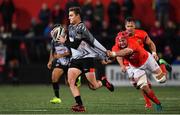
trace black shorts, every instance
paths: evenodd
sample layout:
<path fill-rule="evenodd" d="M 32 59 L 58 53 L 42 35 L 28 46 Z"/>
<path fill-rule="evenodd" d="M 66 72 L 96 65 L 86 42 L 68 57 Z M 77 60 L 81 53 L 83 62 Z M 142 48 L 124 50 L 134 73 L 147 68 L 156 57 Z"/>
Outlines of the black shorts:
<path fill-rule="evenodd" d="M 89 68 L 94 68 L 95 67 L 94 62 L 94 58 L 85 58 L 83 59 L 75 59 L 71 60 L 71 64 L 70 64 L 69 68 L 77 68 L 84 72 L 88 71 L 91 69 Z"/>
<path fill-rule="evenodd" d="M 57 60 L 53 60 L 52 67 L 52 72 L 54 68 L 58 68 L 63 69 L 64 73 L 67 73 L 68 67 L 68 65 L 62 65 L 62 64 L 57 62 Z"/>

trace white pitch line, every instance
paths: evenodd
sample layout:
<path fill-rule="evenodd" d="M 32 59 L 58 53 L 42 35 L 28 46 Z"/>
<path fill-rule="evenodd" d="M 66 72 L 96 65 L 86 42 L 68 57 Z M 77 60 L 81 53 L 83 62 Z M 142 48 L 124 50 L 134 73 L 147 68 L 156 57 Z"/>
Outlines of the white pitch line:
<path fill-rule="evenodd" d="M 49 111 L 45 109 L 40 110 L 42 109 L 37 110 L 33 109 L 35 110 L 18 110 L 21 111 L 27 111 L 28 113 L 28 111 L 32 112 L 37 111 Z"/>

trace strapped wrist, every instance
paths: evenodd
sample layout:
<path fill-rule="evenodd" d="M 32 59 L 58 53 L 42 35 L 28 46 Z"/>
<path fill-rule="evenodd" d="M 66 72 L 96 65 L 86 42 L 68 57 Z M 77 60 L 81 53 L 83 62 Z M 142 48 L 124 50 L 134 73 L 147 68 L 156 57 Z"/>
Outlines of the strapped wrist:
<path fill-rule="evenodd" d="M 157 55 L 157 53 L 156 52 L 152 52 L 152 55 Z"/>
<path fill-rule="evenodd" d="M 112 54 L 113 57 L 116 57 L 116 52 L 113 51 Z"/>

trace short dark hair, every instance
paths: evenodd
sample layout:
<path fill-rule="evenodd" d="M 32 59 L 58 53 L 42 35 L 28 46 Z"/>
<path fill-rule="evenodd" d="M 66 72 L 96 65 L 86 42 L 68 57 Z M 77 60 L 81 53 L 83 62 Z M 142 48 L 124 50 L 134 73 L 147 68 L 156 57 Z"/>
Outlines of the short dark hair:
<path fill-rule="evenodd" d="M 70 7 L 69 9 L 69 13 L 70 11 L 74 11 L 74 12 L 77 16 L 79 14 L 81 17 L 81 8 L 79 7 Z"/>
<path fill-rule="evenodd" d="M 125 20 L 125 24 L 128 22 L 135 22 L 135 19 L 132 17 L 127 17 Z"/>
<path fill-rule="evenodd" d="M 56 24 L 54 25 L 53 25 L 52 29 L 54 29 L 54 28 L 62 26 L 61 24 Z"/>

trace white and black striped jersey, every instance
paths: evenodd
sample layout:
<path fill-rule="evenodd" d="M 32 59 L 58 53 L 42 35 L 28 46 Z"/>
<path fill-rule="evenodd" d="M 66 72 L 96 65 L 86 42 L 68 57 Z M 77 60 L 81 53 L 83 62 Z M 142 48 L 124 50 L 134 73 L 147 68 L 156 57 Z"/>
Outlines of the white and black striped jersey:
<path fill-rule="evenodd" d="M 69 39 L 72 55 L 72 59 L 76 59 L 91 58 L 101 59 L 105 59 L 107 58 L 106 53 L 106 48 L 103 47 L 93 36 L 82 22 L 76 25 L 69 25 L 68 29 L 69 35 Z"/>
<path fill-rule="evenodd" d="M 51 45 L 52 53 L 63 54 L 66 52 L 70 52 L 70 49 L 66 46 L 63 44 L 56 42 L 52 40 L 51 43 Z M 70 60 L 70 56 L 68 56 L 64 57 L 58 58 L 56 62 L 61 64 L 62 65 L 66 66 L 67 65 L 69 64 Z"/>

